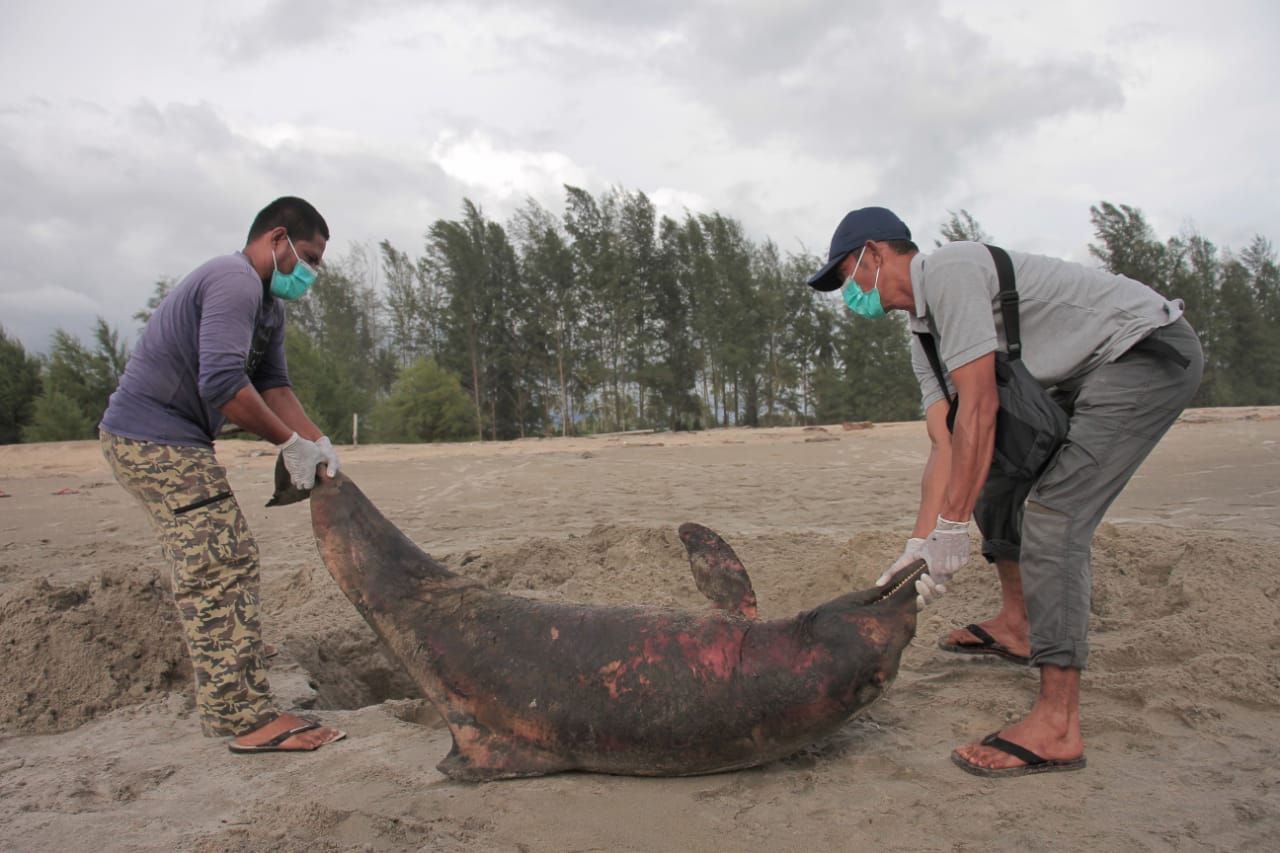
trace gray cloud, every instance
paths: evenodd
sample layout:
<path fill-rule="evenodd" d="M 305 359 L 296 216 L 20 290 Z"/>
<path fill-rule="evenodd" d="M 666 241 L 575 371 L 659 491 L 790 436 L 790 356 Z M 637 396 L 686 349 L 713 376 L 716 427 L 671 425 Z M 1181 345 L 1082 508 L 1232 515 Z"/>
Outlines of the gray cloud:
<path fill-rule="evenodd" d="M 208 25 L 208 37 L 228 65 L 256 62 L 272 54 L 288 54 L 297 61 L 305 64 L 307 52 L 331 42 L 342 41 L 343 34 L 364 21 L 373 20 L 410 4 L 412 0 L 270 0 L 258 8 L 255 14 L 239 17 L 228 25 L 212 19 Z M 301 68 L 296 83 L 302 84 L 305 79 L 305 71 Z M 414 5 L 431 6 L 430 0 L 420 0 Z"/>
<path fill-rule="evenodd" d="M 554 211 L 563 203 L 562 179 L 598 192 L 613 184 L 650 193 L 675 214 L 681 204 L 721 210 L 787 249 L 824 247 L 834 221 L 852 204 L 879 202 L 898 208 L 927 245 L 948 208 L 968 207 L 993 233 L 1038 251 L 1083 255 L 1089 205 L 1105 199 L 1142 206 L 1161 233 L 1175 232 L 1190 218 L 1221 242 L 1240 244 L 1280 216 L 1271 146 L 1280 118 L 1266 107 L 1275 64 L 1269 42 L 1280 20 L 1275 4 L 1250 1 L 1232 15 L 1193 20 L 1188 0 L 1084 1 L 1081 9 L 949 0 L 889 0 L 600 3 L 593 0 L 313 0 L 198 2 L 167 7 L 165 18 L 125 22 L 106 7 L 84 5 L 78 29 L 35 0 L 14 0 L 0 34 L 0 114 L 0 324 L 41 348 L 55 324 L 83 334 L 97 312 L 126 329 L 159 275 L 179 276 L 210 254 L 237 248 L 257 206 L 282 193 L 311 197 L 331 222 L 335 249 L 385 238 L 414 254 L 433 219 L 456 216 L 465 196 L 501 220 L 529 193 Z"/>
<path fill-rule="evenodd" d="M 131 334 L 135 327 L 130 315 L 142 307 L 158 277 L 181 277 L 208 256 L 240 248 L 255 210 L 276 196 L 295 193 L 311 199 L 327 216 L 337 249 L 375 233 L 417 251 L 426 222 L 455 213 L 445 200 L 461 199 L 466 190 L 425 159 L 405 160 L 370 152 L 328 152 L 291 143 L 268 145 L 237 134 L 211 104 L 159 106 L 143 100 L 117 115 L 88 103 L 61 109 L 38 103 L 7 111 L 0 122 L 6 131 L 0 151 L 0 181 L 10 202 L 0 208 L 0 321 L 31 349 L 44 349 L 54 328 L 61 326 L 77 334 L 90 327 L 96 314 Z M 77 133 L 58 132 L 70 125 Z"/>
<path fill-rule="evenodd" d="M 1051 121 L 1075 114 L 1117 111 L 1126 103 L 1120 72 L 1110 60 L 1089 54 L 1053 54 L 1016 61 L 991 37 L 958 19 L 944 16 L 934 1 L 698 4 L 657 4 L 654 8 L 564 0 L 542 4 L 556 23 L 548 40 L 511 39 L 507 44 L 513 66 L 538 68 L 559 81 L 578 80 L 574 90 L 597 95 L 581 112 L 604 109 L 611 88 L 616 99 L 647 103 L 638 88 L 660 85 L 685 103 L 685 112 L 706 116 L 736 148 L 787 149 L 821 169 L 862 165 L 878 173 L 874 184 L 849 188 L 844 204 L 859 200 L 855 192 L 878 193 L 907 205 L 943 195 L 955 187 L 968 162 Z M 748 204 L 772 182 L 771 177 L 744 174 L 732 181 L 732 197 Z M 677 139 L 687 129 L 667 123 L 661 132 Z"/>

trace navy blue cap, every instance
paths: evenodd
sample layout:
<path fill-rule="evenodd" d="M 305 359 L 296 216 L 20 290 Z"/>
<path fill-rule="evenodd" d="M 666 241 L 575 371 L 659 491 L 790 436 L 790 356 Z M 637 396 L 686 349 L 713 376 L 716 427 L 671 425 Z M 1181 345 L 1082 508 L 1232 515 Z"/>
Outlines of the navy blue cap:
<path fill-rule="evenodd" d="M 868 241 L 901 240 L 911 240 L 910 230 L 898 216 L 884 207 L 866 207 L 849 212 L 842 220 L 836 229 L 831 242 L 827 264 L 806 280 L 809 285 L 819 291 L 835 291 L 843 285 L 837 270 L 840 264 L 850 253 L 859 249 Z"/>

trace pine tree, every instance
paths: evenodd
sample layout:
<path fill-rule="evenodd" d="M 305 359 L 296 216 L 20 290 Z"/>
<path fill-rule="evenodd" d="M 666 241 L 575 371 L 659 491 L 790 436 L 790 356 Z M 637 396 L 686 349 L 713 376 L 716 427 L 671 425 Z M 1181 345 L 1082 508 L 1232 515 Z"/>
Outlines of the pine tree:
<path fill-rule="evenodd" d="M 44 366 L 41 397 L 37 400 L 31 428 L 23 433 L 25 441 L 42 441 L 87 439 L 95 437 L 95 428 L 125 368 L 129 356 L 127 347 L 120 342 L 118 333 L 99 316 L 94 329 L 94 350 L 87 349 L 80 340 L 61 329 L 55 330 L 49 357 Z"/>
<path fill-rule="evenodd" d="M 943 238 L 948 242 L 966 241 L 977 242 L 990 242 L 992 238 L 984 231 L 976 219 L 966 209 L 961 209 L 958 213 L 948 210 L 949 218 L 940 230 Z M 935 246 L 939 247 L 943 245 L 942 241 L 935 240 Z"/>
<path fill-rule="evenodd" d="M 22 440 L 22 430 L 33 418 L 37 401 L 41 392 L 41 364 L 37 357 L 27 354 L 20 341 L 7 335 L 0 326 L 0 444 L 16 443 Z"/>

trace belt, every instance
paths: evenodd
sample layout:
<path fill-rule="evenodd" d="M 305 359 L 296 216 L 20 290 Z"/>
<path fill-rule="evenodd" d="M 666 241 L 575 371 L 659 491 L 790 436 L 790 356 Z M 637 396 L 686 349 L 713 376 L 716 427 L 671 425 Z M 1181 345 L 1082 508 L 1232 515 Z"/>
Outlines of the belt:
<path fill-rule="evenodd" d="M 1164 358 L 1179 365 L 1185 370 L 1190 366 L 1190 360 L 1166 341 L 1156 338 L 1153 332 L 1133 345 L 1124 355 L 1137 352 L 1143 352 L 1156 357 Z"/>

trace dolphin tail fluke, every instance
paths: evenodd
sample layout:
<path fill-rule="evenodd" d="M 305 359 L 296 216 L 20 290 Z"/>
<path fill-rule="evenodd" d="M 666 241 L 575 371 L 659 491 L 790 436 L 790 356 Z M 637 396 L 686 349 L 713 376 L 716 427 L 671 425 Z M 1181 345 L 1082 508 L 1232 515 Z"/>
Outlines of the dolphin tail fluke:
<path fill-rule="evenodd" d="M 302 490 L 293 485 L 291 477 L 284 464 L 283 453 L 277 456 L 274 472 L 274 493 L 265 506 L 270 507 L 288 505 L 306 500 L 310 495 L 311 489 Z"/>
<path fill-rule="evenodd" d="M 704 526 L 690 522 L 679 527 L 679 535 L 688 553 L 692 572 L 698 589 L 718 608 L 750 618 L 757 616 L 757 600 L 748 573 L 731 547 L 717 534 Z"/>

